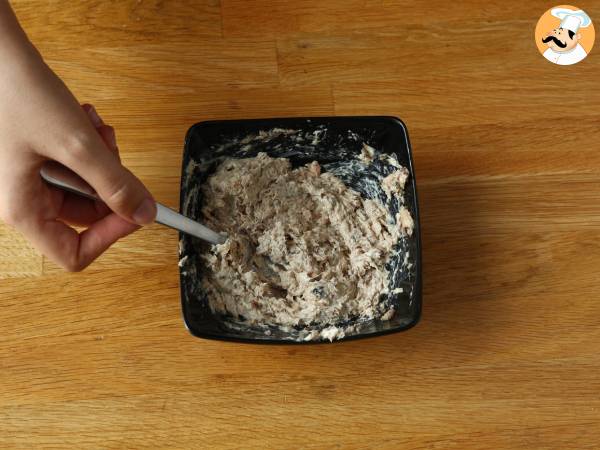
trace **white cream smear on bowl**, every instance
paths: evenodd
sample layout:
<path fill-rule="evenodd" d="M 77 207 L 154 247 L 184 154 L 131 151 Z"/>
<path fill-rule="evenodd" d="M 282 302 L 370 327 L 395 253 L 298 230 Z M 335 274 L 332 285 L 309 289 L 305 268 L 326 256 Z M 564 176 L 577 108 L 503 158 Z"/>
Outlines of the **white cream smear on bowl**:
<path fill-rule="evenodd" d="M 414 224 L 409 212 L 403 205 L 394 218 L 378 200 L 364 198 L 331 173 L 322 173 L 317 161 L 294 170 L 287 159 L 270 157 L 260 152 L 256 157 L 224 160 L 202 188 L 204 201 L 202 211 L 206 224 L 227 233 L 229 238 L 224 244 L 213 246 L 200 256 L 207 262 L 207 273 L 202 279 L 202 287 L 207 291 L 210 308 L 214 312 L 240 318 L 247 326 L 274 327 L 286 330 L 296 327 L 306 327 L 306 332 L 300 334 L 303 340 L 341 339 L 353 325 L 335 326 L 340 323 L 373 319 L 390 320 L 394 314 L 394 309 L 380 300 L 388 291 L 390 274 L 386 266 L 399 237 L 412 234 Z M 392 160 L 397 169 L 381 181 L 381 186 L 387 195 L 402 196 L 409 171 L 388 155 L 379 155 Z M 375 150 L 365 144 L 358 164 L 371 164 Z"/>

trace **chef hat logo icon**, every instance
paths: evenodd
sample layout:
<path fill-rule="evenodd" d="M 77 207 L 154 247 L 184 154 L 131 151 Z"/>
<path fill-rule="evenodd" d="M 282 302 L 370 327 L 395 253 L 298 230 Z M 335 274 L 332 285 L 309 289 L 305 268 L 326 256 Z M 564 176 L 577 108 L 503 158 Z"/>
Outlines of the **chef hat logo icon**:
<path fill-rule="evenodd" d="M 591 19 L 586 12 L 574 6 L 566 5 L 562 5 L 552 8 L 545 12 L 538 21 L 535 32 L 535 41 L 539 51 L 548 61 L 558 65 L 572 65 L 578 63 L 586 58 L 592 49 L 595 38 L 595 30 Z"/>

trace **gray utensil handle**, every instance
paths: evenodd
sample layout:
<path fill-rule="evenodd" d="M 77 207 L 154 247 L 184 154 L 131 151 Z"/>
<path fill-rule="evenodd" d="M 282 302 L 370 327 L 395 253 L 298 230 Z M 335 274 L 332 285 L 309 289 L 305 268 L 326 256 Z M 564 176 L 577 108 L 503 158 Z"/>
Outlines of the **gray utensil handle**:
<path fill-rule="evenodd" d="M 205 226 L 157 202 L 157 215 L 155 221 L 161 224 L 202 239 L 213 244 L 222 244 L 227 240 L 226 236 L 219 234 Z"/>

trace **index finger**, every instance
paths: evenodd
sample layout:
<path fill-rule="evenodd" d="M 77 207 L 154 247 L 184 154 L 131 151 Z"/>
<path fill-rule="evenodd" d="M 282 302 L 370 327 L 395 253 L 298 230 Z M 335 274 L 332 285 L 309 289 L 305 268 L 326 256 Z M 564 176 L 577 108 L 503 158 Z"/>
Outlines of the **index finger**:
<path fill-rule="evenodd" d="M 113 212 L 95 222 L 87 229 L 80 233 L 59 220 L 49 220 L 33 223 L 21 230 L 37 249 L 64 268 L 70 271 L 81 271 L 105 251 L 109 247 L 119 239 L 137 230 L 139 226 L 126 221 Z"/>

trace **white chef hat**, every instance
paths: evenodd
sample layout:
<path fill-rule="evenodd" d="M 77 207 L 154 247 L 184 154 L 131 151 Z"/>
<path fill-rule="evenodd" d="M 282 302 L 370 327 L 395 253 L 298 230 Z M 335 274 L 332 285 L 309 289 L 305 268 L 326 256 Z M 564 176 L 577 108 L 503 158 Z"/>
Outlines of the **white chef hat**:
<path fill-rule="evenodd" d="M 564 29 L 571 31 L 576 34 L 580 27 L 586 28 L 591 24 L 591 20 L 589 16 L 582 10 L 572 10 L 568 8 L 553 8 L 550 13 L 555 17 L 561 19 L 560 27 Z"/>

